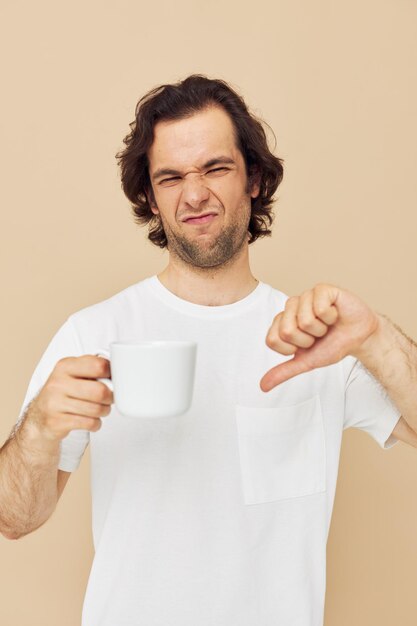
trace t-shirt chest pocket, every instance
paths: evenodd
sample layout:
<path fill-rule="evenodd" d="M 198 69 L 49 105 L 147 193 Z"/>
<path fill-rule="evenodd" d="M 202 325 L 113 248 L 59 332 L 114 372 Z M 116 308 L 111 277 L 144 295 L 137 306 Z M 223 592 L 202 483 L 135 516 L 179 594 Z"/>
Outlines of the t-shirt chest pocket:
<path fill-rule="evenodd" d="M 236 415 L 243 493 L 245 504 L 255 504 L 315 494 L 326 491 L 326 472 L 325 439 L 319 394 L 297 405 L 268 408 L 261 408 L 236 405 Z"/>

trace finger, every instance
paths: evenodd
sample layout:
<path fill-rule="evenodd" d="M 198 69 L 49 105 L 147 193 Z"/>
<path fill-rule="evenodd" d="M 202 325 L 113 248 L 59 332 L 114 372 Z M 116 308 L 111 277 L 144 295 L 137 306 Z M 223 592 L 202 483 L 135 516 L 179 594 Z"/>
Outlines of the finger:
<path fill-rule="evenodd" d="M 278 332 L 279 328 L 280 320 L 284 312 L 282 312 L 276 316 L 271 326 L 268 331 L 265 341 L 266 345 L 275 351 L 279 352 L 285 355 L 291 355 L 295 353 L 296 347 L 290 344 L 283 341 L 280 337 Z"/>
<path fill-rule="evenodd" d="M 313 307 L 315 316 L 327 325 L 332 325 L 338 320 L 338 312 L 336 304 L 339 291 L 336 287 L 329 285 L 317 285 L 313 290 L 314 294 L 313 301 Z"/>
<path fill-rule="evenodd" d="M 107 404 L 101 404 L 92 402 L 84 401 L 72 398 L 68 398 L 65 406 L 63 412 L 66 414 L 76 414 L 85 417 L 89 417 L 96 418 L 109 415 L 111 411 L 111 407 Z"/>
<path fill-rule="evenodd" d="M 260 387 L 262 391 L 267 392 L 269 391 L 278 385 L 302 373 L 309 371 L 311 369 L 306 362 L 301 359 L 293 358 L 276 366 L 267 372 L 260 381 Z"/>
<path fill-rule="evenodd" d="M 272 334 L 272 339 L 286 343 L 296 347 L 297 348 L 309 348 L 314 344 L 315 338 L 301 330 L 298 326 L 298 322 L 297 318 L 299 306 L 299 297 L 294 298 L 289 298 L 286 304 L 284 311 L 277 321 L 277 326 L 275 330 Z"/>
<path fill-rule="evenodd" d="M 322 337 L 328 332 L 328 326 L 316 317 L 313 306 L 314 294 L 313 290 L 309 290 L 300 296 L 297 317 L 297 322 L 300 329 L 305 332 L 315 337 Z"/>
<path fill-rule="evenodd" d="M 99 418 L 90 418 L 73 414 L 63 414 L 68 420 L 67 426 L 71 430 L 86 430 L 92 432 L 96 432 L 101 429 L 102 424 L 102 420 Z"/>
<path fill-rule="evenodd" d="M 111 376 L 110 363 L 106 358 L 93 355 L 84 355 L 79 357 L 67 357 L 59 361 L 56 366 L 59 371 L 66 374 L 71 377 L 92 379 L 97 378 L 107 378 Z"/>
<path fill-rule="evenodd" d="M 94 380 L 67 378 L 65 380 L 65 394 L 67 397 L 96 403 L 109 405 L 113 403 L 113 392 L 102 382 Z"/>
<path fill-rule="evenodd" d="M 86 430 L 92 432 L 98 431 L 102 425 L 102 420 L 99 418 L 90 418 L 74 414 L 62 413 L 58 413 L 45 424 L 47 431 L 56 435 L 61 439 L 65 437 L 73 430 Z"/>

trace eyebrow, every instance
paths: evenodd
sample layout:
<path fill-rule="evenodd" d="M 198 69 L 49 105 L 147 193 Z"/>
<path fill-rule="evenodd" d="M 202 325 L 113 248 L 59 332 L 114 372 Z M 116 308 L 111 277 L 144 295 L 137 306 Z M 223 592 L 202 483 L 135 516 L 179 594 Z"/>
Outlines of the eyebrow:
<path fill-rule="evenodd" d="M 202 167 L 202 169 L 206 169 L 218 164 L 235 164 L 235 162 L 232 158 L 225 156 L 220 156 L 211 159 L 205 163 Z M 169 168 L 161 168 L 157 170 L 152 176 L 152 180 L 155 180 L 163 176 L 172 175 L 176 176 L 181 175 L 181 172 L 177 170 Z"/>

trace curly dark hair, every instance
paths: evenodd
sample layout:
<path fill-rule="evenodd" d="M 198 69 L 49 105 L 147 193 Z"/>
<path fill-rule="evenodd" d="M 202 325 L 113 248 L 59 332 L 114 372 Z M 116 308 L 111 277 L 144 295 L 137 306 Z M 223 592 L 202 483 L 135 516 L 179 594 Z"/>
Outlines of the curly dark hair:
<path fill-rule="evenodd" d="M 253 243 L 257 238 L 271 235 L 270 227 L 275 216 L 272 211 L 273 196 L 283 177 L 283 160 L 273 155 L 268 146 L 265 130 L 261 124 L 266 124 L 249 111 L 242 97 L 237 93 L 223 80 L 209 78 L 200 74 L 194 74 L 174 84 L 161 85 L 151 90 L 138 101 L 135 111 L 135 119 L 130 125 L 131 131 L 123 140 L 126 147 L 115 155 L 121 170 L 122 189 L 132 204 L 132 209 L 136 222 L 140 225 L 149 224 L 148 240 L 161 248 L 167 247 L 167 239 L 160 218 L 151 211 L 149 199 L 155 201 L 149 174 L 149 165 L 147 153 L 154 139 L 154 127 L 158 121 L 183 119 L 212 106 L 222 107 L 230 117 L 235 131 L 236 145 L 244 158 L 248 180 L 247 193 L 255 177 L 260 176 L 260 191 L 257 197 L 251 199 L 251 216 L 248 229 L 250 234 L 249 244 Z"/>

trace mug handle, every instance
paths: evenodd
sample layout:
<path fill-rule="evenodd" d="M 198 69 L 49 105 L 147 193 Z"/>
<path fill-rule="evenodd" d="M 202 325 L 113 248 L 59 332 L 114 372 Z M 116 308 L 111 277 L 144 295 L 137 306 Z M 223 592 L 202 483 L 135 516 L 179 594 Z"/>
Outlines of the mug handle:
<path fill-rule="evenodd" d="M 112 392 L 114 391 L 113 384 L 111 379 L 103 378 L 97 378 L 96 380 L 105 384 Z M 100 357 L 107 359 L 109 362 L 110 360 L 110 355 L 109 351 L 105 350 L 100 350 L 99 352 L 94 355 Z"/>

